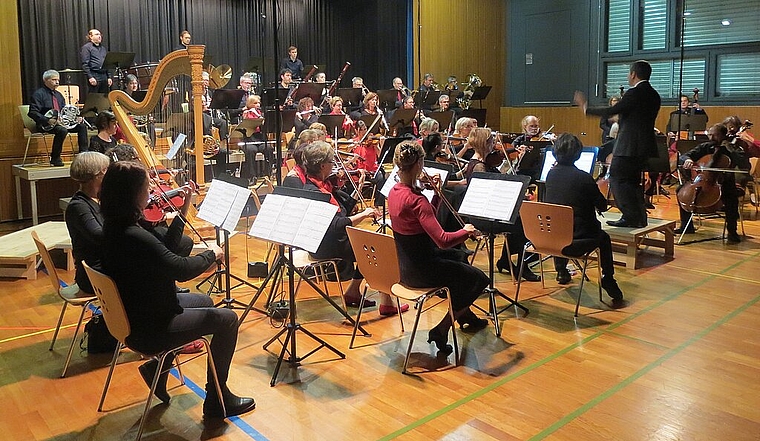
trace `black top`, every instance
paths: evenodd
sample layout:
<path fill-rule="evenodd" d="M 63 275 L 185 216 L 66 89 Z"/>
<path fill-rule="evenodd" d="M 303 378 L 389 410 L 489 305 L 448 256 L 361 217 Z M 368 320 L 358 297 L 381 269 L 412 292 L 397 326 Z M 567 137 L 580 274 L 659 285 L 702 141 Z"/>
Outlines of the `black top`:
<path fill-rule="evenodd" d="M 607 203 L 606 199 L 597 186 L 591 175 L 578 169 L 573 165 L 564 165 L 558 164 L 549 171 L 546 180 L 544 201 L 548 203 L 567 205 L 573 207 L 574 227 L 574 239 L 597 237 L 601 229 L 601 225 L 596 216 L 596 210 L 607 211 Z"/>
<path fill-rule="evenodd" d="M 146 339 L 155 334 L 163 332 L 172 318 L 184 310 L 179 304 L 175 290 L 175 281 L 186 281 L 198 276 L 206 270 L 216 259 L 213 251 L 207 250 L 200 254 L 188 257 L 182 257 L 174 253 L 155 236 L 138 225 L 131 225 L 124 228 L 113 228 L 106 224 L 104 232 L 102 263 L 103 271 L 113 278 L 119 289 L 132 330 L 127 343 L 132 339 Z"/>
<path fill-rule="evenodd" d="M 285 57 L 281 62 L 280 68 L 283 69 L 288 68 L 292 73 L 292 78 L 296 79 L 300 79 L 302 77 L 303 65 L 302 61 L 298 58 L 294 61 L 291 60 L 290 57 Z"/>
<path fill-rule="evenodd" d="M 95 269 L 100 269 L 101 261 L 101 246 L 103 234 L 103 220 L 98 203 L 90 198 L 83 192 L 77 191 L 72 197 L 65 211 L 65 220 L 71 241 L 76 270 L 75 281 L 81 290 L 88 293 L 93 293 L 93 289 L 82 265 L 82 260 Z"/>
<path fill-rule="evenodd" d="M 107 75 L 108 71 L 102 68 L 108 51 L 102 44 L 96 46 L 91 41 L 82 46 L 80 53 L 82 67 L 88 78 L 101 78 Z"/>
<path fill-rule="evenodd" d="M 101 139 L 98 135 L 95 135 L 90 138 L 89 151 L 96 151 L 104 154 L 106 150 L 117 145 L 116 140 L 112 138 L 110 141 L 105 141 Z"/>
<path fill-rule="evenodd" d="M 693 149 L 679 157 L 679 164 L 683 164 L 686 159 L 690 159 L 694 162 L 699 161 L 703 156 L 714 154 L 717 149 L 720 153 L 720 154 L 728 156 L 731 162 L 730 168 L 738 168 L 744 170 L 750 170 L 750 165 L 748 159 L 741 149 L 730 149 L 725 145 L 717 143 L 713 141 L 708 141 L 695 146 Z M 731 178 L 734 176 L 733 173 L 725 173 L 725 177 Z M 725 143 L 728 144 L 727 140 Z"/>
<path fill-rule="evenodd" d="M 29 110 L 28 114 L 30 118 L 34 120 L 40 127 L 48 124 L 48 118 L 44 116 L 48 111 L 54 108 L 53 99 L 57 100 L 59 105 L 59 109 L 63 109 L 65 105 L 65 100 L 62 94 L 56 90 L 52 90 L 45 86 L 43 86 L 35 91 L 31 96 Z"/>
<path fill-rule="evenodd" d="M 660 96 L 648 81 L 641 81 L 626 91 L 619 102 L 612 107 L 600 108 L 588 108 L 585 113 L 589 114 L 603 116 L 619 115 L 619 130 L 613 156 L 638 157 L 658 157 L 654 125 L 661 104 Z"/>

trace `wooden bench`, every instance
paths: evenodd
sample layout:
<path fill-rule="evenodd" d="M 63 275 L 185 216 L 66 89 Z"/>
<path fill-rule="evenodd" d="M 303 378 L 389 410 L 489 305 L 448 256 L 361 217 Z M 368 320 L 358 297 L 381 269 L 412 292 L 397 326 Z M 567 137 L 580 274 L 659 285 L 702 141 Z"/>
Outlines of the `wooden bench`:
<path fill-rule="evenodd" d="M 73 256 L 71 250 L 71 242 L 65 222 L 55 221 L 57 222 L 47 222 L 17 231 L 4 236 L 0 237 L 0 277 L 8 277 L 32 279 L 37 278 L 36 263 L 37 250 L 30 233 L 35 230 L 47 247 L 62 250 L 66 253 L 67 271 L 74 268 Z"/>
<path fill-rule="evenodd" d="M 621 263 L 626 267 L 635 269 L 639 267 L 638 255 L 640 251 L 639 246 L 662 248 L 664 252 L 663 257 L 672 259 L 674 255 L 674 230 L 676 222 L 672 220 L 649 218 L 647 226 L 642 228 L 628 228 L 608 226 L 605 222 L 610 220 L 615 221 L 620 219 L 620 213 L 605 213 L 603 218 L 599 217 L 603 230 L 610 235 L 613 247 L 613 257 L 615 261 Z M 654 235 L 663 237 L 651 237 Z"/>

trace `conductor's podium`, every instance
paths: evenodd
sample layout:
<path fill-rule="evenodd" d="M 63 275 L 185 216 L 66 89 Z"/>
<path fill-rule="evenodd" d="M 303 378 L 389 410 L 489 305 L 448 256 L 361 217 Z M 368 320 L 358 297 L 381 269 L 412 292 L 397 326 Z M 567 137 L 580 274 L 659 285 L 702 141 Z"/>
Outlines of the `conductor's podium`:
<path fill-rule="evenodd" d="M 36 258 L 38 251 L 31 237 L 31 232 L 35 230 L 48 248 L 61 249 L 66 253 L 67 271 L 74 268 L 71 252 L 71 243 L 65 223 L 51 221 L 20 230 L 0 237 L 0 277 L 10 277 L 32 279 L 36 279 L 37 275 L 36 268 Z"/>
<path fill-rule="evenodd" d="M 620 213 L 604 213 L 604 217 L 598 216 L 603 228 L 610 236 L 613 249 L 613 258 L 615 262 L 622 263 L 626 268 L 637 269 L 640 265 L 639 254 L 645 251 L 644 247 L 651 248 L 662 248 L 664 253 L 663 257 L 668 260 L 674 257 L 674 230 L 676 222 L 671 220 L 648 218 L 648 226 L 640 228 L 632 228 L 614 227 L 606 224 L 607 221 L 616 221 L 620 219 Z"/>

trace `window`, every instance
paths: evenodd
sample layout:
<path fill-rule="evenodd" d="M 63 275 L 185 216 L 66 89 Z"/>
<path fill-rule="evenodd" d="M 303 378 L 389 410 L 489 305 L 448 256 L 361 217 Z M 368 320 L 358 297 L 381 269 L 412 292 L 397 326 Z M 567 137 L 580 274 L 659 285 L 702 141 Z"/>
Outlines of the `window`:
<path fill-rule="evenodd" d="M 684 31 L 684 44 L 685 48 L 701 46 L 756 42 L 760 41 L 760 9 L 756 1 L 748 0 L 689 0 L 686 4 Z"/>
<path fill-rule="evenodd" d="M 679 94 L 680 63 L 677 58 L 672 60 L 650 61 L 652 68 L 652 74 L 650 80 L 651 85 L 660 95 L 662 99 L 677 98 Z M 705 87 L 705 59 L 686 59 L 683 65 L 683 84 L 680 90 L 691 95 L 692 90 L 696 88 L 703 92 Z M 630 66 L 629 62 L 623 63 L 611 63 L 607 65 L 606 74 L 606 79 L 605 97 L 609 97 L 620 93 L 620 85 L 629 88 L 627 78 Z"/>
<path fill-rule="evenodd" d="M 607 11 L 607 52 L 628 52 L 630 49 L 630 37 L 631 9 L 630 0 L 609 0 Z"/>
<path fill-rule="evenodd" d="M 667 0 L 642 0 L 640 8 L 643 24 L 641 28 L 639 48 L 644 50 L 659 49 L 666 49 L 667 25 Z"/>
<path fill-rule="evenodd" d="M 760 76 L 756 73 L 760 72 L 760 53 L 746 53 L 744 54 L 733 54 L 719 55 L 717 58 L 717 85 L 716 96 L 726 97 L 741 96 L 745 96 L 756 97 L 760 96 Z"/>

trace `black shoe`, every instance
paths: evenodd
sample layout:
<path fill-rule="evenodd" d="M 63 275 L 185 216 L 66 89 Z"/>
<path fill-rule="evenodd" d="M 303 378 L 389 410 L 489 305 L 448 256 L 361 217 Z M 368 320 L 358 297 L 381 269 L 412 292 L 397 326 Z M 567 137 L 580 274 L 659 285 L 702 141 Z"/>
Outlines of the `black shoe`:
<path fill-rule="evenodd" d="M 648 209 L 655 209 L 655 207 L 653 203 L 648 201 L 646 202 L 645 203 L 645 208 Z"/>
<path fill-rule="evenodd" d="M 175 292 L 178 293 L 189 293 L 190 291 L 190 289 L 185 287 L 181 287 L 175 284 Z"/>
<path fill-rule="evenodd" d="M 621 218 L 620 220 L 616 221 L 607 221 L 606 223 L 611 226 L 617 227 L 630 228 L 642 228 L 647 226 L 646 221 L 637 223 L 635 222 L 630 222 Z"/>
<path fill-rule="evenodd" d="M 60 157 L 54 158 L 51 157 L 51 158 L 50 162 L 51 166 L 60 167 L 65 165 Z"/>
<path fill-rule="evenodd" d="M 255 409 L 256 404 L 254 399 L 249 397 L 238 397 L 225 388 L 223 388 L 223 398 L 226 414 L 222 411 L 217 394 L 216 389 L 207 387 L 207 391 L 203 406 L 203 413 L 205 418 L 222 418 L 235 416 L 243 414 Z"/>
<path fill-rule="evenodd" d="M 500 259 L 496 262 L 496 266 L 499 273 L 501 273 L 505 270 L 507 274 L 510 274 L 510 269 L 512 264 L 511 261 L 505 261 L 501 259 Z"/>
<path fill-rule="evenodd" d="M 685 233 L 683 227 L 674 229 L 674 234 L 679 234 L 677 235 L 684 234 L 694 234 L 695 232 L 695 230 L 693 226 L 688 227 L 690 228 L 686 228 Z"/>
<path fill-rule="evenodd" d="M 484 328 L 488 326 L 488 320 L 479 318 L 470 310 L 468 310 L 459 316 L 456 320 L 460 327 L 464 332 L 469 332 L 473 333 Z"/>
<path fill-rule="evenodd" d="M 427 343 L 431 343 L 434 342 L 440 354 L 448 355 L 453 352 L 453 347 L 447 343 L 447 335 L 441 334 L 438 328 L 433 328 L 429 331 Z"/>
<path fill-rule="evenodd" d="M 729 244 L 736 244 L 741 242 L 741 237 L 735 232 L 731 233 L 731 232 L 727 234 L 726 241 Z"/>
<path fill-rule="evenodd" d="M 565 270 L 559 270 L 557 273 L 556 280 L 560 285 L 564 285 L 570 283 L 571 281 L 571 275 L 567 269 L 563 269 Z"/>
<path fill-rule="evenodd" d="M 532 282 L 537 282 L 541 280 L 540 276 L 534 273 L 530 270 L 527 265 L 523 268 L 522 277 L 525 281 Z M 519 269 L 516 265 L 512 265 L 512 270 L 515 275 L 519 274 Z"/>
<path fill-rule="evenodd" d="M 619 302 L 623 300 L 623 294 L 617 283 L 614 278 L 610 277 L 603 277 L 601 282 L 601 286 L 613 300 Z"/>
<path fill-rule="evenodd" d="M 150 388 L 157 368 L 158 368 L 158 360 L 154 358 L 138 367 L 139 372 L 147 386 Z M 169 371 L 166 370 L 160 374 L 156 388 L 153 394 L 164 403 L 168 403 L 170 400 L 170 396 L 167 391 L 166 387 Z M 169 364 L 171 363 L 171 356 L 167 356 L 164 363 Z"/>

